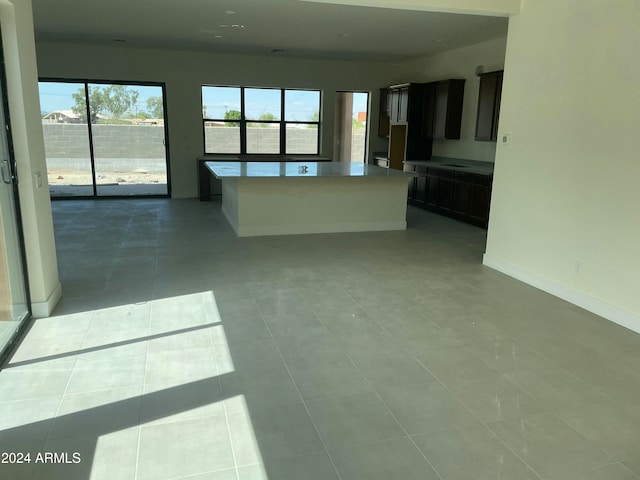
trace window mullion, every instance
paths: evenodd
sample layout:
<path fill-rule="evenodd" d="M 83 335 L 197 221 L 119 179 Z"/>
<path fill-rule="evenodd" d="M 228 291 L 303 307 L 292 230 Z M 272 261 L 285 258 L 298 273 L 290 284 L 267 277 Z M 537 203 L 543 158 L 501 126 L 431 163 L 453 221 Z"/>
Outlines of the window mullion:
<path fill-rule="evenodd" d="M 240 108 L 241 113 L 240 118 L 240 150 L 241 154 L 247 154 L 247 133 L 246 128 L 247 128 L 245 112 L 245 87 L 241 87 Z"/>
<path fill-rule="evenodd" d="M 285 89 L 281 89 L 281 101 L 280 124 L 280 154 L 282 155 L 286 154 L 286 137 L 285 106 Z"/>

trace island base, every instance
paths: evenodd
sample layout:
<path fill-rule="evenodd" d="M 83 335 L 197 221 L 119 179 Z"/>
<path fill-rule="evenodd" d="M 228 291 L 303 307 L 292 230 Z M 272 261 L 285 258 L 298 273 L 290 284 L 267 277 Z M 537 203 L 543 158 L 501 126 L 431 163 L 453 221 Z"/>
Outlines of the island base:
<path fill-rule="evenodd" d="M 336 177 L 280 178 L 222 178 L 222 211 L 238 237 L 296 234 L 406 230 L 407 186 L 409 180 L 405 177 Z"/>

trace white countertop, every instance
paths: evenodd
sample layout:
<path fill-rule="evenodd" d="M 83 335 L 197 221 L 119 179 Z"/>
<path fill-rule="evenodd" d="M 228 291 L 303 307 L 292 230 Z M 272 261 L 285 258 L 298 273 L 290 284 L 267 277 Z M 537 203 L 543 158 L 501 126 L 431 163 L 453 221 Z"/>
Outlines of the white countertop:
<path fill-rule="evenodd" d="M 216 178 L 258 178 L 281 177 L 400 177 L 408 177 L 415 176 L 414 173 L 384 168 L 369 164 L 344 162 L 230 162 L 226 161 L 222 162 L 211 161 L 204 163 Z"/>
<path fill-rule="evenodd" d="M 427 161 L 414 160 L 412 161 L 404 161 L 404 165 L 417 165 L 446 170 L 458 171 L 464 173 L 469 173 L 485 175 L 493 175 L 494 164 L 490 162 L 462 159 L 439 157 L 432 157 L 432 159 Z"/>

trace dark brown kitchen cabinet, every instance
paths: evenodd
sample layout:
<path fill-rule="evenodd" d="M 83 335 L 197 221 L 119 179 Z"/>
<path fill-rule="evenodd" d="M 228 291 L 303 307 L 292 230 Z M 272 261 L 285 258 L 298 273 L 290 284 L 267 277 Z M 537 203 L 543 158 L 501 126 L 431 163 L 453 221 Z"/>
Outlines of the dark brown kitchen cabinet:
<path fill-rule="evenodd" d="M 433 176 L 433 172 L 428 172 L 426 178 L 426 189 L 425 204 L 428 209 L 432 210 L 436 210 L 439 204 L 438 188 L 439 186 L 439 177 L 434 175 Z"/>
<path fill-rule="evenodd" d="M 424 95 L 424 84 L 412 83 L 406 83 L 392 86 L 387 88 L 387 100 L 389 123 L 389 143 L 388 150 L 389 168 L 402 170 L 404 161 L 409 160 L 422 160 L 431 158 L 431 151 L 432 143 L 431 139 L 421 137 L 422 108 Z"/>
<path fill-rule="evenodd" d="M 488 175 L 467 173 L 434 167 L 415 166 L 415 171 L 418 176 L 414 178 L 408 196 L 408 203 L 471 224 L 487 229 L 488 224 L 492 177 Z"/>
<path fill-rule="evenodd" d="M 399 104 L 400 94 L 399 89 L 390 88 L 388 93 L 389 97 L 388 106 L 388 113 L 390 118 L 390 122 L 397 122 L 398 116 Z"/>
<path fill-rule="evenodd" d="M 408 121 L 409 96 L 409 87 L 408 86 L 399 89 L 398 112 L 396 121 L 399 123 L 403 123 Z"/>
<path fill-rule="evenodd" d="M 416 183 L 416 177 L 413 177 L 409 179 L 408 186 L 408 201 L 410 202 L 414 201 L 415 197 Z M 416 168 L 412 165 L 405 165 L 404 164 L 403 171 L 408 172 L 414 172 Z"/>
<path fill-rule="evenodd" d="M 441 139 L 460 139 L 465 80 L 461 79 L 451 79 L 427 84 L 425 90 L 425 97 L 423 107 L 423 136 L 430 138 Z"/>
<path fill-rule="evenodd" d="M 502 87 L 503 71 L 499 71 L 480 75 L 480 82 L 476 123 L 475 140 L 482 141 L 496 141 L 498 134 L 498 127 L 500 107 L 500 102 Z"/>
<path fill-rule="evenodd" d="M 380 90 L 379 118 L 378 131 L 378 136 L 383 137 L 389 137 L 389 129 L 390 123 L 388 101 L 388 90 L 384 88 Z"/>
<path fill-rule="evenodd" d="M 471 185 L 470 192 L 470 200 L 468 216 L 469 216 L 469 222 L 486 228 L 488 224 L 491 193 L 491 177 L 486 177 L 478 176 Z"/>
<path fill-rule="evenodd" d="M 434 168 L 429 167 L 426 171 L 424 184 L 426 189 L 425 196 L 425 205 L 428 209 L 442 213 L 447 213 L 452 210 L 453 200 L 453 187 L 454 173 L 453 171 Z"/>
<path fill-rule="evenodd" d="M 381 89 L 381 96 L 380 100 L 381 106 L 381 115 L 384 115 L 388 117 L 390 123 L 404 123 L 408 121 L 408 117 L 410 94 L 410 88 L 412 84 L 403 84 L 390 87 L 387 89 Z M 383 102 L 384 101 L 385 110 L 382 114 L 382 108 Z"/>
<path fill-rule="evenodd" d="M 452 213 L 458 216 L 464 216 L 468 215 L 471 196 L 471 190 L 472 186 L 471 181 L 471 175 L 456 173 L 453 189 L 453 204 Z"/>
<path fill-rule="evenodd" d="M 454 181 L 454 172 L 446 170 L 442 170 L 437 173 L 439 177 L 437 199 L 438 202 L 437 207 L 438 211 L 446 214 L 452 211 L 453 203 Z"/>
<path fill-rule="evenodd" d="M 415 166 L 415 172 L 419 175 L 416 177 L 414 177 L 414 189 L 413 204 L 420 206 L 422 206 L 426 203 L 427 187 L 427 167 L 423 166 Z"/>

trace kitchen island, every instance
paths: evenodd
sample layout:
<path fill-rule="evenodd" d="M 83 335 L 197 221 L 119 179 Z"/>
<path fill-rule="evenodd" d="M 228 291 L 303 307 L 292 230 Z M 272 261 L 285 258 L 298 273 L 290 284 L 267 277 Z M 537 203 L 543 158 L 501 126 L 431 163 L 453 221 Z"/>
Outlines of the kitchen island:
<path fill-rule="evenodd" d="M 222 184 L 222 212 L 239 237 L 269 235 L 396 230 L 406 230 L 407 189 L 409 180 L 416 174 L 387 169 L 368 164 L 340 162 L 218 162 L 205 162 L 206 167 Z"/>

